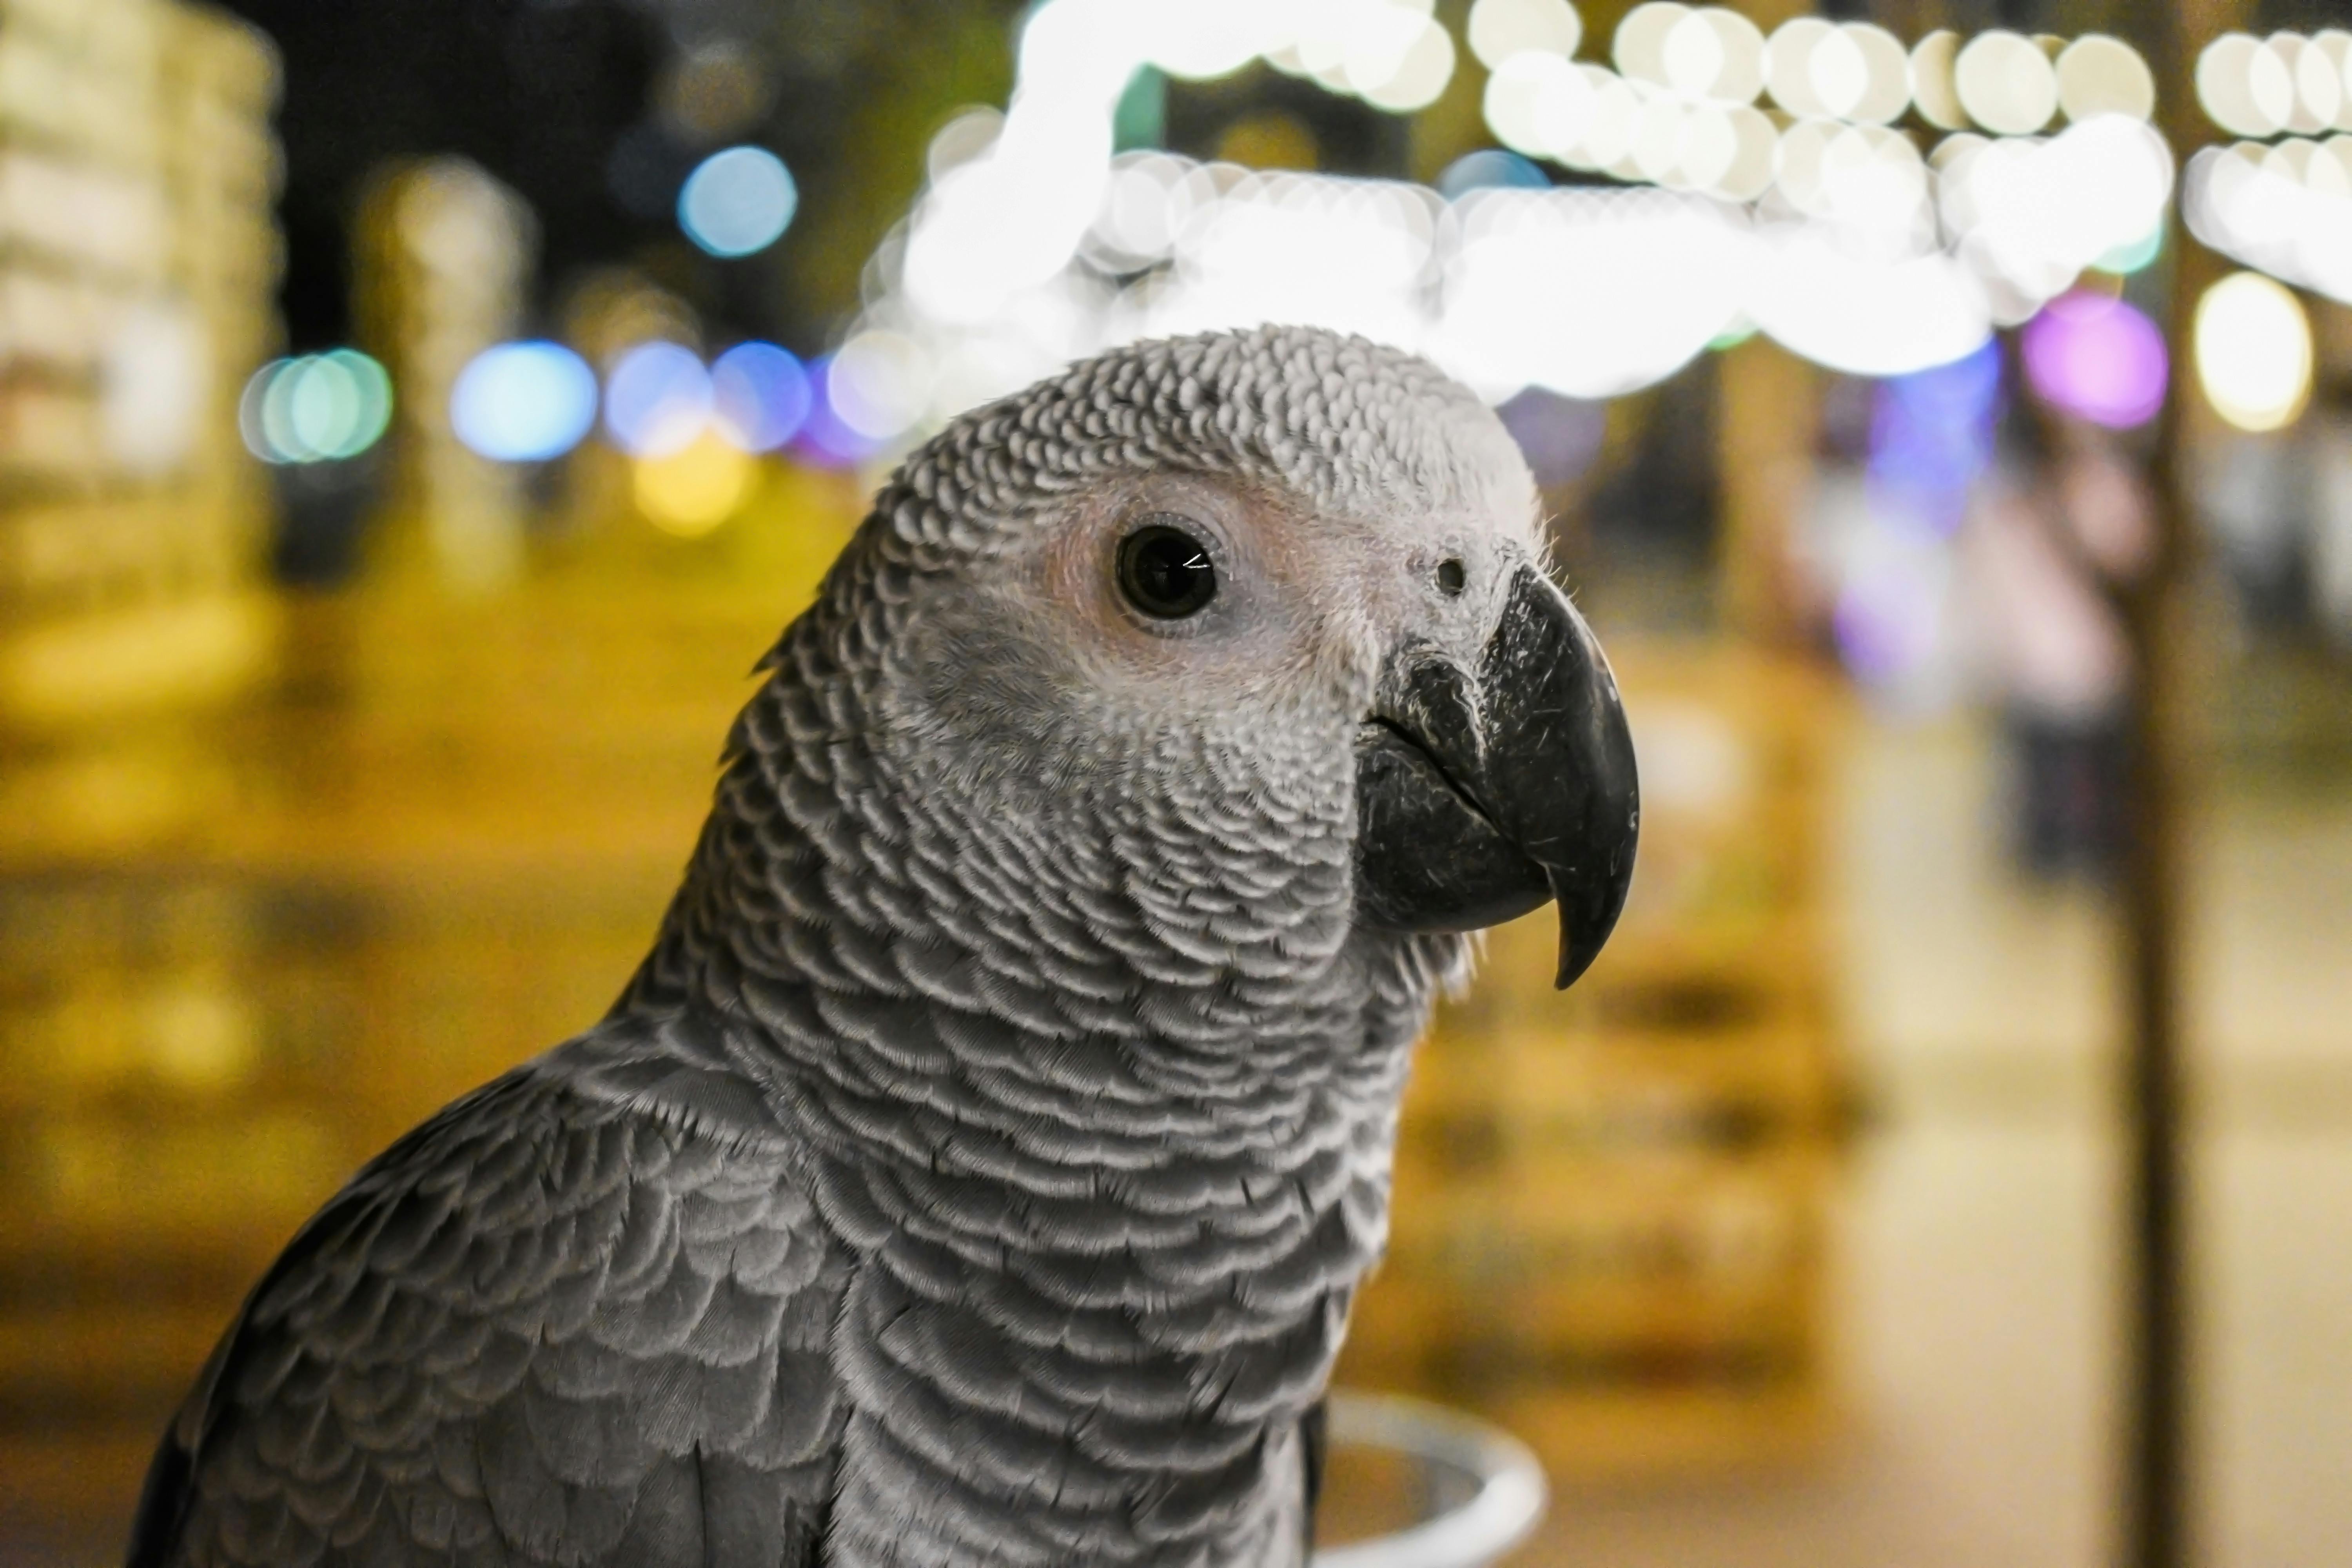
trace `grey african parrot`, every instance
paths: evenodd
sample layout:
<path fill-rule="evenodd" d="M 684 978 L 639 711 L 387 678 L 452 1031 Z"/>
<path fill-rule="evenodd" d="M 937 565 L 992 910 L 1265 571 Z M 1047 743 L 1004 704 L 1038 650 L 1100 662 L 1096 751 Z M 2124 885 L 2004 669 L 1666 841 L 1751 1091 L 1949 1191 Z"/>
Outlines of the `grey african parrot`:
<path fill-rule="evenodd" d="M 893 476 L 733 729 L 714 806 L 651 952 L 607 1018 L 449 1107 L 377 1157 L 302 1230 L 248 1299 L 161 1444 L 132 1531 L 132 1566 L 462 1565 L 1295 1564 L 1304 1560 L 1320 1451 L 1319 1406 L 1355 1289 L 1382 1249 L 1400 1088 L 1435 991 L 1466 973 L 1470 930 L 1559 900 L 1563 984 L 1591 960 L 1623 900 L 1636 834 L 1633 754 L 1607 663 L 1541 563 L 1535 488 L 1503 426 L 1473 395 L 1413 357 L 1318 331 L 1271 328 L 1118 349 L 952 423 Z"/>

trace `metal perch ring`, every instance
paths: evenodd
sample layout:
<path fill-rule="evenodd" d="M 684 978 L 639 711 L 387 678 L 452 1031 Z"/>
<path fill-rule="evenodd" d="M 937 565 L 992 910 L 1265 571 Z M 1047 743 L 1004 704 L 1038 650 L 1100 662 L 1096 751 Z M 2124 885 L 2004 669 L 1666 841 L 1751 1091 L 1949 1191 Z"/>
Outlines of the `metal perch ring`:
<path fill-rule="evenodd" d="M 1456 1499 L 1420 1522 L 1398 1532 L 1318 1550 L 1312 1558 L 1313 1568 L 1485 1568 L 1526 1539 L 1545 1512 L 1549 1490 L 1539 1463 L 1525 1444 L 1492 1426 L 1437 1405 L 1396 1395 L 1334 1393 L 1328 1406 L 1330 1442 L 1385 1451 L 1412 1459 L 1427 1474 L 1432 1495 Z"/>

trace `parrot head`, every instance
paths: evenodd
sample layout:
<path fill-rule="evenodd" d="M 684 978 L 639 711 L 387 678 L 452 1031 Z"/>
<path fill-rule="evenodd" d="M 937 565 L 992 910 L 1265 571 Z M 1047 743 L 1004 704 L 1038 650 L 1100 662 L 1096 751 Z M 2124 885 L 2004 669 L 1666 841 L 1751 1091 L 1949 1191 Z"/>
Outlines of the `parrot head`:
<path fill-rule="evenodd" d="M 1589 627 L 1545 570 L 1536 489 L 1513 440 L 1477 396 L 1412 356 L 1316 329 L 1266 328 L 1119 349 L 959 420 L 901 467 L 826 592 L 882 667 L 863 721 L 908 781 L 977 823 L 1034 822 L 1075 858 L 1108 857 L 1115 879 L 1168 929 L 1302 952 L 1359 932 L 1465 932 L 1558 903 L 1562 987 L 1592 962 L 1622 907 L 1635 852 L 1638 805 L 1633 752 L 1611 669 Z M 1087 830 L 1054 834 L 1077 813 Z"/>

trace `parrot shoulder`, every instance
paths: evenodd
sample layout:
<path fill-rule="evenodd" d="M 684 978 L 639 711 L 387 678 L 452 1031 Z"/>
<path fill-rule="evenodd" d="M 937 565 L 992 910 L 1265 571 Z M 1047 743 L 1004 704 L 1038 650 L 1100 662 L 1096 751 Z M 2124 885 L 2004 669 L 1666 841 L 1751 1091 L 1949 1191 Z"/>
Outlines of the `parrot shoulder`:
<path fill-rule="evenodd" d="M 802 1565 L 815 1563 L 845 1407 L 832 1372 L 829 1335 L 849 1268 L 793 1173 L 793 1153 L 753 1087 L 676 1022 L 614 1021 L 458 1100 L 376 1158 L 302 1230 L 247 1300 L 160 1445 L 134 1521 L 129 1568 L 361 1563 Z"/>

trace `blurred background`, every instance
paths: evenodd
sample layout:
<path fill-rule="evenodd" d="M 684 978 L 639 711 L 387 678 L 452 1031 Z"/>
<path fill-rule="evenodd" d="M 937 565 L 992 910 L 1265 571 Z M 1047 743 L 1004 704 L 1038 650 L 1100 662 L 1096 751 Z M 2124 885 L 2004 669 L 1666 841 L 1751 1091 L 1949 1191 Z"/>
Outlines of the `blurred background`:
<path fill-rule="evenodd" d="M 644 948 L 690 843 L 751 663 L 803 603 L 895 457 L 954 413 L 1115 342 L 1260 320 L 1324 321 L 1427 353 L 1496 403 L 1540 479 L 1560 565 L 1621 668 L 1650 816 L 1622 934 L 1580 988 L 1554 996 L 1543 931 L 1498 932 L 1480 986 L 1443 1016 L 1411 1091 L 1391 1263 L 1361 1304 L 1342 1377 L 1476 1408 L 1538 1447 L 1558 1500 L 1524 1563 L 2083 1568 L 2118 1551 L 2128 1260 L 2126 1076 L 2135 746 L 2161 740 L 2178 779 L 2157 892 L 2173 896 L 2185 1065 L 2191 1539 L 2203 1563 L 2273 1568 L 2352 1561 L 2352 4 L 1902 0 L 1736 5 L 1432 0 L 0 0 L 0 1563 L 113 1562 L 152 1442 L 251 1279 L 354 1166 L 440 1102 L 598 1017 Z"/>

